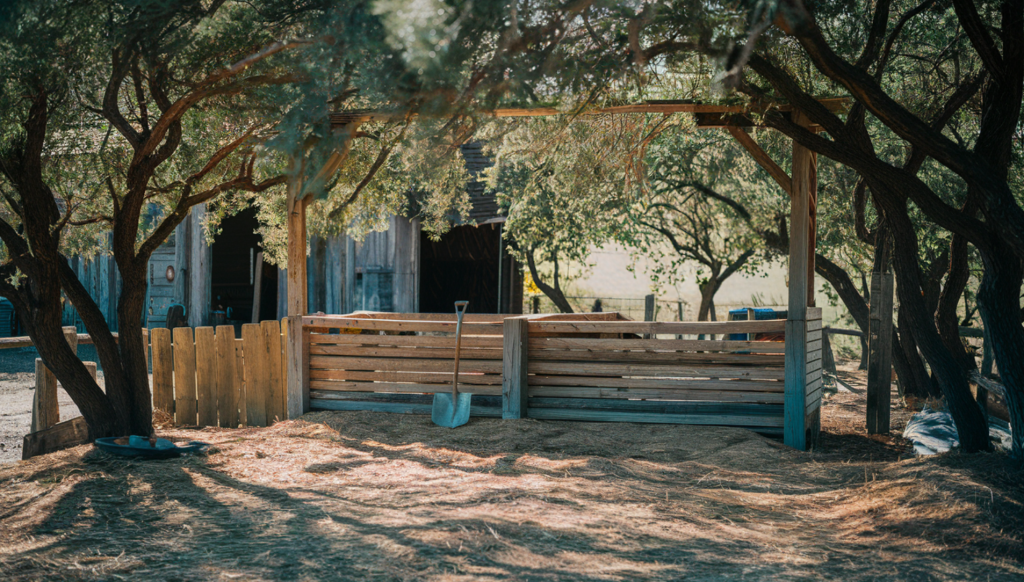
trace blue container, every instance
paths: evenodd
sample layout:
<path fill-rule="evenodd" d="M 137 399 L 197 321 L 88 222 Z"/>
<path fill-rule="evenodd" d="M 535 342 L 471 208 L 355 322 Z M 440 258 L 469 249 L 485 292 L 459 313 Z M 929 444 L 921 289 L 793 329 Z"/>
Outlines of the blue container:
<path fill-rule="evenodd" d="M 780 318 L 779 312 L 770 308 L 753 308 L 755 320 L 772 320 Z M 729 310 L 730 320 L 747 321 L 747 308 L 741 308 Z M 747 339 L 747 334 L 729 334 L 729 340 L 744 341 Z"/>

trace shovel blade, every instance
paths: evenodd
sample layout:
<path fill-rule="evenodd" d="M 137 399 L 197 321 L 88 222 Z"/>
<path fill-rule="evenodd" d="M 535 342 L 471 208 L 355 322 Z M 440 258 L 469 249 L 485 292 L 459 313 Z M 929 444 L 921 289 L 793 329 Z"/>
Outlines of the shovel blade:
<path fill-rule="evenodd" d="M 451 393 L 434 393 L 432 408 L 432 421 L 439 426 L 454 428 L 465 424 L 469 421 L 472 394 L 460 392 L 454 402 Z"/>

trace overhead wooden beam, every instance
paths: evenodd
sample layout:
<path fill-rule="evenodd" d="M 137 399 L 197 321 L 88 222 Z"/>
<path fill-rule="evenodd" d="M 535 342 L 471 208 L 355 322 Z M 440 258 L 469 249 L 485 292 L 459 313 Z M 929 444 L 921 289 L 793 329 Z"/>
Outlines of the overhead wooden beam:
<path fill-rule="evenodd" d="M 747 150 L 759 165 L 769 173 L 769 174 L 789 196 L 792 192 L 792 180 L 788 174 L 776 163 L 771 158 L 746 131 L 736 126 L 726 126 L 727 131 Z"/>

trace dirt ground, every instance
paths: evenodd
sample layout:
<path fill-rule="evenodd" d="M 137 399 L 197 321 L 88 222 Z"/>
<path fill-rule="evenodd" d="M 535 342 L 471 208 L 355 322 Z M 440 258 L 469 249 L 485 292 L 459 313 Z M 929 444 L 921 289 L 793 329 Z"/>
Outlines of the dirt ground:
<path fill-rule="evenodd" d="M 0 466 L 0 579 L 295 580 L 820 580 L 1024 580 L 1024 472 L 1000 454 L 913 458 L 905 440 L 864 435 L 863 374 L 846 369 L 841 375 L 854 390 L 829 397 L 823 410 L 823 435 L 816 451 L 803 454 L 747 431 L 727 428 L 479 419 L 455 430 L 433 426 L 427 417 L 371 413 L 315 413 L 265 429 L 164 430 L 163 435 L 179 440 L 203 440 L 215 446 L 208 456 L 151 462 L 120 460 L 85 446 L 28 461 Z M 900 434 L 908 413 L 894 409 L 894 434 Z"/>

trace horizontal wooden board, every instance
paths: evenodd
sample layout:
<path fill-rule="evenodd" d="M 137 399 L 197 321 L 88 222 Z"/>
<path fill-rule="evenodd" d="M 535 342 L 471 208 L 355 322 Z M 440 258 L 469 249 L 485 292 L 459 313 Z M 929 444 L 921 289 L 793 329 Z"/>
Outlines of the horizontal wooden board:
<path fill-rule="evenodd" d="M 346 401 L 310 398 L 310 408 L 316 410 L 357 411 L 370 411 L 394 413 L 430 415 L 433 407 L 429 404 L 410 404 L 394 402 Z M 471 417 L 501 417 L 501 408 L 471 406 Z"/>
<path fill-rule="evenodd" d="M 400 358 L 414 358 L 441 359 L 453 361 L 455 353 L 453 348 L 396 347 L 386 346 L 364 346 L 341 344 L 315 344 L 310 346 L 309 352 L 311 356 L 320 355 L 334 355 L 351 357 Z M 460 360 L 502 360 L 502 350 L 491 348 L 460 348 Z"/>
<path fill-rule="evenodd" d="M 679 363 L 703 365 L 734 365 L 772 367 L 782 367 L 784 363 L 784 354 L 747 354 L 635 351 L 607 351 L 530 349 L 528 359 L 532 361 L 550 360 L 559 361 L 590 361 L 630 363 Z"/>
<path fill-rule="evenodd" d="M 528 418 L 547 420 L 563 420 L 673 424 L 711 425 L 747 427 L 767 427 L 780 428 L 784 425 L 782 417 L 723 415 L 642 413 L 644 412 L 601 410 L 542 408 L 530 407 L 528 411 Z"/>
<path fill-rule="evenodd" d="M 808 374 L 817 370 L 820 370 L 822 363 L 820 357 L 818 360 L 812 361 L 807 362 L 806 369 Z"/>
<path fill-rule="evenodd" d="M 808 332 L 814 331 L 822 329 L 822 321 L 819 319 L 812 319 L 807 321 L 807 326 L 806 328 Z"/>
<path fill-rule="evenodd" d="M 638 400 L 609 400 L 578 398 L 555 398 L 531 397 L 528 402 L 535 408 L 559 408 L 628 411 L 670 414 L 713 414 L 765 416 L 784 416 L 783 406 L 776 404 L 735 403 L 698 401 L 660 401 Z"/>
<path fill-rule="evenodd" d="M 453 373 L 455 363 L 451 360 L 443 360 L 416 358 L 353 358 L 341 356 L 332 356 L 320 355 L 310 357 L 310 369 L 389 371 L 420 372 L 442 372 Z M 502 373 L 502 362 L 489 360 L 470 360 L 460 363 L 460 372 L 473 373 Z"/>
<path fill-rule="evenodd" d="M 815 381 L 820 381 L 822 377 L 822 371 L 819 367 L 818 369 L 814 370 L 808 372 L 806 376 L 806 384 L 810 384 Z"/>
<path fill-rule="evenodd" d="M 451 392 L 451 384 L 402 383 L 386 382 L 366 382 L 323 380 L 316 380 L 310 379 L 310 389 L 331 392 L 364 392 L 387 393 L 424 393 Z M 476 394 L 501 395 L 501 385 L 480 386 L 464 385 L 460 384 L 460 392 L 464 392 Z"/>
<path fill-rule="evenodd" d="M 664 339 L 610 339 L 588 338 L 535 338 L 531 337 L 529 343 L 530 350 L 539 349 L 576 349 L 601 351 L 614 350 L 654 350 L 687 351 L 730 352 L 743 351 L 760 354 L 785 354 L 785 342 L 686 340 Z"/>
<path fill-rule="evenodd" d="M 771 392 L 784 393 L 784 383 L 772 381 L 726 380 L 697 380 L 606 377 L 550 376 L 537 375 L 528 377 L 529 384 L 540 386 L 588 386 L 606 388 L 648 389 L 703 390 L 723 390 Z"/>
<path fill-rule="evenodd" d="M 529 361 L 528 366 L 529 373 L 549 375 L 553 374 L 587 376 L 632 376 L 694 378 L 729 378 L 782 380 L 785 375 L 783 369 L 737 367 L 733 366 L 672 365 L 622 364 L 589 362 L 577 363 L 538 361 Z"/>
<path fill-rule="evenodd" d="M 751 321 L 701 322 L 641 322 L 619 321 L 595 322 L 559 322 L 529 321 L 529 333 L 620 333 L 643 334 L 679 334 L 683 335 L 780 332 L 785 330 L 785 320 L 757 320 Z"/>
<path fill-rule="evenodd" d="M 342 317 L 322 316 L 308 316 L 303 318 L 303 326 L 308 328 L 325 329 L 355 329 L 380 331 L 413 332 L 456 332 L 456 321 L 421 321 L 370 319 L 359 319 Z M 503 330 L 503 323 L 464 323 L 462 325 L 462 332 L 466 334 L 495 335 L 501 335 Z"/>
<path fill-rule="evenodd" d="M 455 348 L 455 336 L 426 336 L 362 334 L 328 334 L 312 333 L 307 335 L 310 345 L 365 345 L 415 347 Z M 503 338 L 496 336 L 471 336 L 463 335 L 461 341 L 461 348 L 494 348 L 501 349 L 503 345 Z"/>
<path fill-rule="evenodd" d="M 808 341 L 806 344 L 806 351 L 809 353 L 813 351 L 820 350 L 822 346 L 821 340 L 819 339 L 814 341 Z"/>
<path fill-rule="evenodd" d="M 366 319 L 395 320 L 418 321 L 457 321 L 456 313 L 403 313 L 358 311 L 352 313 L 339 315 L 335 317 Z M 463 322 L 474 323 L 499 323 L 511 316 L 503 314 L 479 314 L 467 313 L 463 315 Z"/>
<path fill-rule="evenodd" d="M 807 332 L 806 342 L 810 343 L 811 342 L 820 341 L 822 336 L 821 335 L 822 333 L 820 329 L 815 331 L 811 331 Z"/>
<path fill-rule="evenodd" d="M 652 389 L 627 389 L 592 387 L 538 386 L 529 386 L 529 393 L 531 397 L 563 398 L 637 399 L 652 400 L 733 402 L 772 403 L 782 404 L 784 400 L 784 394 L 777 392 L 754 392 L 694 390 Z"/>
<path fill-rule="evenodd" d="M 386 382 L 451 384 L 452 373 L 400 372 L 365 371 L 335 370 L 310 370 L 309 375 L 311 380 L 330 380 Z M 473 374 L 465 373 L 460 366 L 459 383 L 470 385 L 500 385 L 503 377 L 499 374 Z"/>
<path fill-rule="evenodd" d="M 819 348 L 818 350 L 808 352 L 806 358 L 807 363 L 809 364 L 813 362 L 821 360 L 822 352 Z"/>

